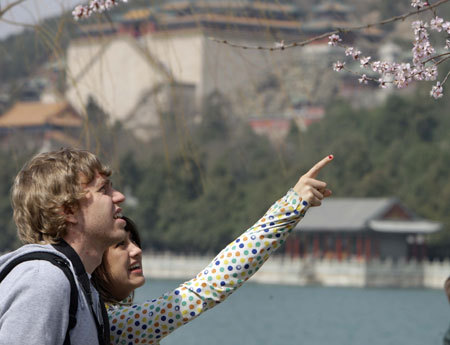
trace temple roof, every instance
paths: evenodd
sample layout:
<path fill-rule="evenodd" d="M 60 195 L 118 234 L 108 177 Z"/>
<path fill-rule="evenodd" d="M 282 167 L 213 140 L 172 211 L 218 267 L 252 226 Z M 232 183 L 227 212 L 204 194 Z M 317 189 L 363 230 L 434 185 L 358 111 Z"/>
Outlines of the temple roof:
<path fill-rule="evenodd" d="M 0 127 L 6 127 L 10 128 L 15 127 L 25 127 L 51 125 L 65 127 L 81 127 L 82 123 L 82 119 L 70 106 L 67 102 L 52 103 L 32 102 L 18 102 L 8 111 L 0 117 Z"/>
<path fill-rule="evenodd" d="M 423 219 L 419 217 L 405 206 L 396 198 L 330 198 L 323 201 L 322 206 L 311 208 L 307 213 L 304 219 L 299 223 L 295 229 L 299 231 L 312 232 L 329 232 L 338 231 L 353 232 L 370 231 L 394 233 L 419 233 L 426 234 L 435 232 L 440 230 L 442 226 L 439 222 L 435 222 Z"/>

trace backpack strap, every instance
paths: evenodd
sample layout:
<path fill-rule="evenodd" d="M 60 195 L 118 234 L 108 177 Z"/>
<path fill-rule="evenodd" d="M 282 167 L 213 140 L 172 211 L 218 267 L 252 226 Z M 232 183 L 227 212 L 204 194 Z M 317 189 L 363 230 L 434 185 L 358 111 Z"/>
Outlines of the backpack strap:
<path fill-rule="evenodd" d="M 90 280 L 83 264 L 79 256 L 73 248 L 65 241 L 61 239 L 58 243 L 52 245 L 55 249 L 64 254 L 71 262 L 79 282 L 82 288 L 88 302 L 92 316 L 93 316 L 97 330 L 98 341 L 100 345 L 105 345 L 110 344 L 109 323 L 108 315 L 103 302 L 100 296 L 98 301 L 101 312 L 101 315 L 97 315 L 95 311 L 97 309 L 93 301 Z"/>
<path fill-rule="evenodd" d="M 70 282 L 71 289 L 70 296 L 69 319 L 69 324 L 67 330 L 65 339 L 63 345 L 70 345 L 70 332 L 75 326 L 77 322 L 76 316 L 78 307 L 78 289 L 75 282 L 74 277 L 67 260 L 54 253 L 42 251 L 38 251 L 34 252 L 28 253 L 14 259 L 4 267 L 0 274 L 0 284 L 6 276 L 18 265 L 24 262 L 34 260 L 45 260 L 60 268 Z"/>

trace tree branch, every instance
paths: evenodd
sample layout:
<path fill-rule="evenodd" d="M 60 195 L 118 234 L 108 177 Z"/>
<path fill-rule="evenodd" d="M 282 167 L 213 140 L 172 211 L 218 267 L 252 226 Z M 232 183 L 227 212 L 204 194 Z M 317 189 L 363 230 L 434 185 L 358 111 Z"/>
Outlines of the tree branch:
<path fill-rule="evenodd" d="M 12 3 L 8 5 L 3 9 L 2 10 L 0 6 L 0 17 L 1 19 L 3 15 L 14 7 L 25 1 L 26 0 L 17 0 Z"/>
<path fill-rule="evenodd" d="M 242 45 L 230 42 L 226 40 L 222 40 L 212 37 L 208 38 L 216 42 L 224 44 L 237 48 L 245 49 L 264 50 L 274 51 L 277 50 L 283 50 L 289 48 L 298 47 L 302 47 L 314 42 L 330 36 L 336 34 L 367 29 L 372 27 L 384 25 L 397 21 L 404 20 L 409 17 L 438 7 L 445 3 L 449 2 L 450 0 L 440 0 L 435 3 L 420 9 L 406 13 L 402 15 L 392 17 L 379 22 L 372 23 L 363 25 L 355 26 L 344 28 L 336 28 L 336 29 L 300 42 L 295 42 L 287 44 L 281 43 L 276 46 L 272 47 L 256 46 L 252 46 Z"/>

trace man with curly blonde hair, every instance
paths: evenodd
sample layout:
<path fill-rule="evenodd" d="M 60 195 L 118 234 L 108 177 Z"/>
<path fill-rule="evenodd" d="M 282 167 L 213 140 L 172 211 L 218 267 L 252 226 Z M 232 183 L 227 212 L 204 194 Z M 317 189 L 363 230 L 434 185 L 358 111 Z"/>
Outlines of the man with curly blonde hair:
<path fill-rule="evenodd" d="M 75 278 L 78 294 L 78 303 L 76 311 L 76 323 L 68 333 L 70 319 L 68 311 L 71 306 L 71 284 L 61 269 L 48 261 L 42 260 L 25 261 L 15 266 L 5 277 L 0 285 L 0 344 L 107 344 L 107 321 L 102 314 L 102 306 L 96 291 L 91 284 L 88 277 L 101 262 L 103 254 L 108 247 L 125 237 L 125 221 L 121 219 L 121 209 L 119 205 L 125 200 L 124 195 L 114 189 L 109 179 L 111 172 L 95 155 L 87 151 L 75 149 L 62 149 L 58 151 L 39 154 L 26 163 L 17 176 L 12 187 L 12 204 L 19 237 L 25 245 L 13 252 L 0 257 L 0 271 L 14 260 L 28 253 L 41 252 L 56 254 L 69 266 Z"/>

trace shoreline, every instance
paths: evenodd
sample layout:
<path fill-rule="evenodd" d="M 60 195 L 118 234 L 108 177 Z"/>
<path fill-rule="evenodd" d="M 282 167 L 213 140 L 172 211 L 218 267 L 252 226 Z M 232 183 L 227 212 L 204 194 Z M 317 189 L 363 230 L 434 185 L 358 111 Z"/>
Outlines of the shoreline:
<path fill-rule="evenodd" d="M 368 262 L 354 258 L 340 261 L 336 260 L 307 258 L 292 258 L 284 256 L 272 256 L 250 280 L 255 283 L 303 286 L 369 287 L 412 288 L 420 288 L 443 289 L 444 283 L 450 273 L 450 261 L 408 261 L 379 260 L 375 259 Z M 208 265 L 214 257 L 193 255 L 175 255 L 167 253 L 144 253 L 142 259 L 145 276 L 151 279 L 185 280 L 191 279 Z"/>

